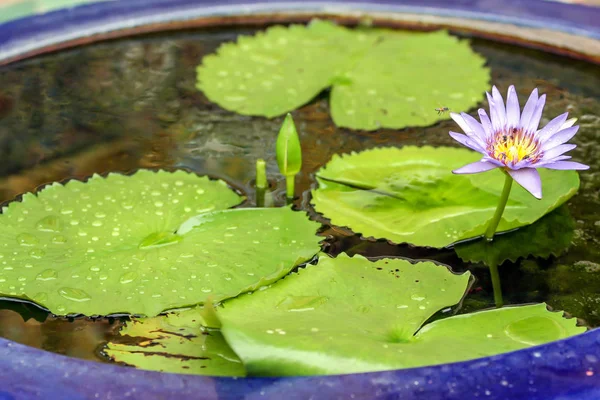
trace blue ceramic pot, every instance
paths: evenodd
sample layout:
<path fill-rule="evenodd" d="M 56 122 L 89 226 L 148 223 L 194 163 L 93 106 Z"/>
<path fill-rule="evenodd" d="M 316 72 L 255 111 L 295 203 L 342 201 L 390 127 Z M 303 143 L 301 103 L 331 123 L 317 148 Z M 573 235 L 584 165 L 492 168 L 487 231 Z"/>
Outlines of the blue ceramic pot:
<path fill-rule="evenodd" d="M 429 367 L 385 372 L 319 377 L 234 379 L 158 373 L 70 358 L 0 339 L 0 400 L 27 399 L 200 399 L 378 399 L 382 398 L 399 399 L 543 399 L 600 400 L 600 330 L 593 330 L 576 337 L 507 354 L 465 362 Z M 48 51 L 115 36 L 156 30 L 198 25 L 198 21 L 232 16 L 277 13 L 345 12 L 355 10 L 382 13 L 408 13 L 502 23 L 534 31 L 541 28 L 587 40 L 600 39 L 600 8 L 535 0 L 405 0 L 322 1 L 182 0 L 112 0 L 25 18 L 0 25 L 0 64 Z M 600 58 L 600 54 L 587 54 L 593 58 Z"/>

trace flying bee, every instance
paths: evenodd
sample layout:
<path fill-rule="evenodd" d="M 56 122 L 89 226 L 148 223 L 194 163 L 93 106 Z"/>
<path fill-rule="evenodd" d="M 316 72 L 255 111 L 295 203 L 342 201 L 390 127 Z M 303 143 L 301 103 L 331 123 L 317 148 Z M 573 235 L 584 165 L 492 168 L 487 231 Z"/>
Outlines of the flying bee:
<path fill-rule="evenodd" d="M 444 113 L 449 111 L 449 109 L 448 107 L 444 107 L 440 106 L 439 108 L 435 108 L 435 111 L 437 111 L 438 115 L 442 115 Z"/>

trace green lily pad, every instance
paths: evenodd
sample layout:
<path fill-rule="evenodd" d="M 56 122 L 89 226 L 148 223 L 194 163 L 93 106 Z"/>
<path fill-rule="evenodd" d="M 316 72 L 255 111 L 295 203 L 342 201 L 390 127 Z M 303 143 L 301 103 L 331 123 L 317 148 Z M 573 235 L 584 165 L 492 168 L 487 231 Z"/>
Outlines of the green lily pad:
<path fill-rule="evenodd" d="M 207 330 L 202 325 L 202 319 L 197 308 L 178 313 L 150 318 L 136 319 L 129 322 L 120 332 L 121 337 L 108 343 L 105 353 L 117 362 L 122 362 L 143 369 L 165 372 L 219 376 L 245 376 L 245 370 L 239 358 L 227 344 L 218 330 Z"/>
<path fill-rule="evenodd" d="M 259 115 L 271 118 L 293 110 L 312 100 L 318 93 L 330 86 L 333 79 L 345 65 L 352 55 L 365 49 L 372 44 L 373 39 L 364 34 L 355 36 L 351 31 L 329 22 L 315 20 L 307 26 L 293 25 L 289 27 L 275 26 L 252 37 L 243 35 L 238 37 L 237 43 L 225 43 L 218 49 L 216 54 L 205 56 L 197 70 L 198 78 L 197 87 L 204 92 L 207 97 L 224 108 L 245 115 Z"/>
<path fill-rule="evenodd" d="M 523 306 L 513 306 L 459 315 L 435 321 L 423 327 L 415 336 L 412 342 L 403 347 L 399 346 L 400 357 L 405 367 L 415 367 L 461 361 L 494 355 L 517 350 L 566 338 L 586 331 L 585 327 L 576 325 L 578 320 L 564 318 L 561 312 L 549 312 L 545 303 Z"/>
<path fill-rule="evenodd" d="M 396 243 L 409 243 L 420 246 L 443 247 L 458 241 L 482 235 L 495 210 L 503 186 L 504 178 L 500 172 L 495 170 L 484 173 L 468 175 L 454 175 L 452 170 L 479 159 L 481 154 L 466 149 L 445 147 L 436 148 L 407 146 L 402 148 L 379 148 L 341 156 L 335 155 L 327 165 L 317 172 L 318 189 L 312 191 L 312 203 L 317 211 L 330 219 L 332 224 L 347 227 L 366 237 L 384 238 Z M 543 185 L 543 198 L 539 201 L 518 185 L 514 185 L 498 231 L 502 232 L 530 224 L 564 203 L 578 191 L 579 177 L 575 171 L 559 171 L 539 169 Z"/>
<path fill-rule="evenodd" d="M 485 239 L 480 239 L 473 241 L 456 244 L 455 249 L 458 256 L 464 261 L 475 263 L 480 262 L 488 266 L 497 266 L 508 260 L 515 262 L 520 258 L 531 256 L 545 258 L 552 255 L 557 256 L 563 253 L 570 245 L 574 235 L 575 223 L 569 212 L 567 207 L 564 205 L 546 215 L 532 225 L 526 226 L 515 231 L 495 236 L 493 241 L 489 242 Z"/>
<path fill-rule="evenodd" d="M 441 308 L 459 303 L 468 285 L 470 274 L 455 275 L 446 267 L 424 262 L 413 265 L 406 260 L 388 259 L 373 263 L 360 256 L 350 257 L 342 254 L 336 258 L 321 257 L 317 266 L 310 265 L 276 283 L 266 290 L 242 296 L 226 302 L 217 313 L 222 323 L 222 334 L 243 361 L 250 375 L 297 375 L 339 373 L 394 369 L 397 355 L 386 346 L 410 341 L 412 336 L 425 321 Z"/>
<path fill-rule="evenodd" d="M 226 340 L 242 360 L 249 375 L 269 376 L 353 373 L 415 367 L 472 359 L 552 341 L 583 332 L 585 328 L 575 326 L 575 319 L 565 320 L 561 314 L 548 312 L 544 304 L 524 307 L 512 307 L 458 316 L 436 321 L 419 329 L 424 322 L 439 309 L 459 302 L 468 286 L 469 274 L 455 275 L 445 268 L 428 262 L 413 265 L 403 260 L 381 260 L 373 263 L 359 256 L 352 258 L 342 255 L 336 259 L 320 258 L 318 266 L 310 266 L 279 281 L 266 290 L 227 301 L 217 313 L 222 323 L 222 332 Z"/>
<path fill-rule="evenodd" d="M 488 88 L 490 76 L 484 58 L 472 51 L 467 41 L 454 38 L 442 31 L 431 33 L 400 32 L 380 29 L 362 29 L 350 30 L 326 21 L 315 20 L 307 26 L 273 27 L 252 37 L 240 36 L 237 43 L 224 43 L 214 55 L 206 56 L 198 69 L 198 87 L 208 98 L 226 109 L 247 115 L 274 117 L 293 110 L 308 102 L 325 89 L 332 86 L 331 109 L 333 120 L 337 125 L 357 129 L 373 130 L 382 127 L 397 128 L 429 125 L 448 116 L 439 114 L 434 110 L 439 107 L 461 110 L 472 108 L 482 99 L 483 92 Z"/>
<path fill-rule="evenodd" d="M 437 112 L 435 108 L 446 107 L 452 110 L 468 110 L 481 101 L 483 92 L 489 87 L 490 74 L 488 69 L 484 67 L 485 59 L 472 51 L 467 41 L 450 36 L 444 31 L 430 33 L 398 32 L 377 30 L 371 33 L 378 37 L 376 44 L 363 54 L 346 73 L 342 81 L 347 83 L 334 84 L 331 95 L 331 114 L 336 125 L 356 129 L 375 130 L 381 127 L 392 128 L 402 128 L 408 126 L 427 126 L 448 117 Z"/>
<path fill-rule="evenodd" d="M 202 303 L 210 296 L 219 301 L 276 280 L 297 264 L 311 258 L 318 250 L 317 224 L 308 220 L 305 215 L 286 209 L 245 209 L 212 211 L 227 208 L 240 202 L 241 198 L 220 181 L 213 181 L 180 171 L 172 173 L 141 171 L 132 176 L 112 174 L 105 178 L 95 176 L 86 183 L 71 181 L 64 185 L 56 184 L 42 190 L 38 195 L 26 194 L 21 202 L 12 202 L 0 217 L 3 228 L 0 234 L 0 295 L 33 300 L 56 314 L 106 315 L 116 313 L 128 313 L 152 316 L 166 310 Z M 179 226 L 187 230 L 175 233 Z M 192 217 L 201 212 L 202 217 Z"/>

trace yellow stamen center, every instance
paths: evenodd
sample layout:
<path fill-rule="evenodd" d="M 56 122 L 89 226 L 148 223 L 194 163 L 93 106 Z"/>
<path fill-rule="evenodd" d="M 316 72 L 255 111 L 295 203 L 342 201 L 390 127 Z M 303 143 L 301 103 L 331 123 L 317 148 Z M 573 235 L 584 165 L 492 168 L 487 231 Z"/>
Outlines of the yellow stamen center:
<path fill-rule="evenodd" d="M 506 131 L 499 131 L 492 137 L 488 143 L 487 149 L 489 156 L 507 165 L 510 164 L 514 165 L 519 162 L 527 159 L 534 163 L 541 155 L 540 146 L 538 141 L 532 133 L 525 132 L 521 129 L 514 128 Z"/>

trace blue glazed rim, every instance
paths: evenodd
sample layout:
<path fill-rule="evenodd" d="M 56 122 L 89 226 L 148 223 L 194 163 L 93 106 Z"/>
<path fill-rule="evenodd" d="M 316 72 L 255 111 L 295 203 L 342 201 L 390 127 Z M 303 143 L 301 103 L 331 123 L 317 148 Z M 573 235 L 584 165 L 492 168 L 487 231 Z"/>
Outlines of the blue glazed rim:
<path fill-rule="evenodd" d="M 155 26 L 164 27 L 170 23 L 180 23 L 201 18 L 254 15 L 264 13 L 293 13 L 330 12 L 343 14 L 356 10 L 377 13 L 401 13 L 424 14 L 510 24 L 516 26 L 556 31 L 600 40 L 600 8 L 542 0 L 343 0 L 126 0 L 106 0 L 102 2 L 81 5 L 44 14 L 31 16 L 0 24 L 0 65 L 43 52 L 47 49 L 60 49 L 70 42 L 85 43 L 86 38 L 94 42 L 94 37 L 105 38 L 122 36 L 117 32 L 130 31 L 142 27 Z"/>
<path fill-rule="evenodd" d="M 468 399 L 474 398 L 499 399 L 564 399 L 591 400 L 600 399 L 600 328 L 571 338 L 523 350 L 465 362 L 428 367 L 372 373 L 316 377 L 254 378 L 235 379 L 161 373 L 75 359 L 29 347 L 0 338 L 0 400 L 27 399 L 88 399 L 137 398 L 146 400 L 199 398 L 206 399 L 283 399 L 334 398 Z M 205 17 L 244 15 L 269 12 L 339 12 L 354 10 L 370 12 L 404 12 L 502 22 L 532 28 L 544 28 L 600 40 L 600 8 L 533 0 L 414 0 L 312 1 L 302 2 L 289 0 L 267 1 L 237 0 L 113 0 L 27 17 L 0 25 L 0 64 L 70 40 L 152 24 L 173 22 Z"/>

